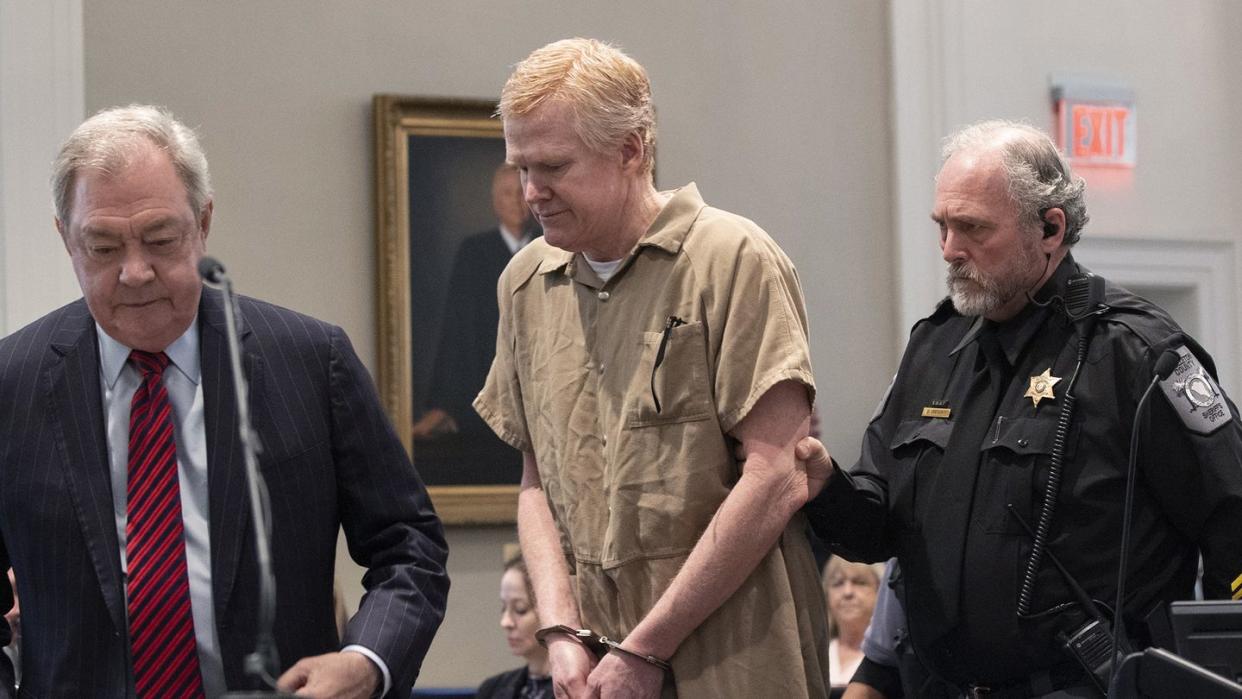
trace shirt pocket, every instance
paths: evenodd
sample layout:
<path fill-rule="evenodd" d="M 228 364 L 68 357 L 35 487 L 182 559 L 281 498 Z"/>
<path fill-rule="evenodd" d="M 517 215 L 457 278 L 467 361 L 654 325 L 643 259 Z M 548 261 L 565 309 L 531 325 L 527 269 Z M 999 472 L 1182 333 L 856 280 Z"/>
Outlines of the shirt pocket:
<path fill-rule="evenodd" d="M 889 446 L 895 463 L 899 466 L 891 475 L 889 483 L 889 495 L 900 525 L 904 530 L 919 531 L 925 505 L 922 499 L 916 497 L 920 478 L 930 478 L 939 467 L 954 427 L 954 422 L 939 418 L 912 418 L 901 421 L 895 430 Z"/>
<path fill-rule="evenodd" d="M 1056 445 L 1056 412 L 1038 417 L 1012 417 L 998 416 L 989 430 L 988 438 L 982 448 L 984 452 L 983 468 L 996 469 L 995 478 L 990 480 L 997 485 L 995 493 L 983 493 L 983 497 L 998 497 L 1003 499 L 1002 507 L 993 509 L 994 515 L 986 524 L 987 533 L 1014 535 L 1030 539 L 1027 531 L 1009 510 L 1010 505 L 1033 529 L 1038 521 L 1037 509 L 1042 505 L 1044 491 L 1047 485 L 1048 467 Z M 1071 428 L 1066 435 L 1067 444 L 1063 454 L 1063 463 L 1068 464 L 1072 456 L 1070 436 L 1075 432 Z"/>
<path fill-rule="evenodd" d="M 644 332 L 641 338 L 641 356 L 629 387 L 627 399 L 626 425 L 631 428 L 708 419 L 713 413 L 710 387 L 707 380 L 708 373 L 704 325 L 700 322 L 690 322 L 671 328 L 666 332 Z M 657 356 L 661 361 L 656 365 Z"/>

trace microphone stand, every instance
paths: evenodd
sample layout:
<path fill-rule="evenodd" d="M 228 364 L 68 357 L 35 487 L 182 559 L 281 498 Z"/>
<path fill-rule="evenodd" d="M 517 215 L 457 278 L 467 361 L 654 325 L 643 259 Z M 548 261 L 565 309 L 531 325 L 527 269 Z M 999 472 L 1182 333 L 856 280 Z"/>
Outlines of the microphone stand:
<path fill-rule="evenodd" d="M 1153 372 L 1154 376 L 1137 404 L 1132 426 L 1125 494 L 1123 508 L 1123 520 L 1116 596 L 1114 606 L 1114 623 L 1109 662 L 1113 664 L 1109 696 L 1114 697 L 1117 688 L 1121 664 L 1118 660 L 1118 651 L 1124 631 L 1124 600 L 1136 476 L 1140 421 L 1144 416 L 1151 396 L 1157 385 L 1172 374 L 1181 356 L 1172 349 L 1166 349 L 1156 361 Z"/>
<path fill-rule="evenodd" d="M 227 342 L 235 392 L 239 436 L 243 451 L 259 577 L 259 598 L 255 650 L 244 658 L 245 672 L 260 686 L 275 687 L 280 665 L 273 633 L 276 599 L 276 590 L 270 550 L 271 528 L 270 501 L 266 485 L 258 468 L 257 454 L 263 450 L 258 436 L 253 429 L 249 413 L 248 388 L 243 372 L 237 321 L 238 311 L 231 281 L 220 262 L 210 257 L 204 257 L 199 264 L 199 272 L 205 282 L 223 292 Z M 253 692 L 227 692 L 224 697 L 234 699 L 289 697 L 293 695 L 276 692 L 257 691 Z"/>

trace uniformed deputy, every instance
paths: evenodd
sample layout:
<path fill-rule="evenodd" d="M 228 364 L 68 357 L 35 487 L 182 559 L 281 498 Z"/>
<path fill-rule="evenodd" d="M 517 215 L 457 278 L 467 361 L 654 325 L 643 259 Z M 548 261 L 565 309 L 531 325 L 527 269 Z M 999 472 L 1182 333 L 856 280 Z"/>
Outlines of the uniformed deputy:
<path fill-rule="evenodd" d="M 1163 310 L 1111 283 L 1090 279 L 1069 253 L 1087 220 L 1081 179 L 1073 177 L 1049 137 L 1031 126 L 990 121 L 966 128 L 947 140 L 932 216 L 938 226 L 950 293 L 930 317 L 916 323 L 893 386 L 866 432 L 860 461 L 849 471 L 836 472 L 809 508 L 812 526 L 839 554 L 874 562 L 896 554 L 905 575 L 904 598 L 912 643 L 920 659 L 941 682 L 933 695 L 1040 696 L 1090 686 L 1089 677 L 1058 639 L 1109 615 L 1116 588 L 1132 420 L 1161 355 L 1175 351 L 1177 364 L 1150 401 L 1150 413 L 1140 427 L 1133 532 L 1124 606 L 1125 632 L 1136 645 L 1148 643 L 1145 619 L 1169 601 L 1191 597 L 1200 552 L 1205 559 L 1204 590 L 1209 597 L 1231 597 L 1242 584 L 1242 434 L 1236 408 L 1217 385 L 1213 361 Z M 1079 597 L 1050 560 L 1055 557 L 1087 594 Z M 806 442 L 798 449 L 803 456 L 819 447 Z M 827 453 L 818 452 L 813 460 L 824 466 Z"/>

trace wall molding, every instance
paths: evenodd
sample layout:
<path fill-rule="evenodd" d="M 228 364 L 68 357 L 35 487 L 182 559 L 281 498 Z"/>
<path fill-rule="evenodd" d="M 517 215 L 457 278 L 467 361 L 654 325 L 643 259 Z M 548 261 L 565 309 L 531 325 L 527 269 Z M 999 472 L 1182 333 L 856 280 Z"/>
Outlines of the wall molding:
<path fill-rule="evenodd" d="M 82 121 L 84 109 L 84 81 L 82 0 L 0 0 L 0 93 L 5 97 L 0 102 L 0 337 L 78 295 L 78 287 L 53 226 L 48 185 L 51 162 L 60 143 Z"/>
<path fill-rule="evenodd" d="M 897 294 L 896 339 L 899 356 L 906 343 L 910 329 L 917 320 L 929 314 L 946 292 L 943 282 L 944 266 L 939 254 L 934 227 L 928 217 L 934 197 L 934 179 L 940 167 L 940 143 L 947 133 L 964 120 L 964 70 L 961 46 L 964 9 L 963 0 L 941 0 L 937 2 L 912 2 L 889 0 L 890 56 L 892 63 L 892 88 L 891 98 L 892 130 L 893 213 Z"/>
<path fill-rule="evenodd" d="M 1093 271 L 1141 295 L 1148 289 L 1158 289 L 1189 292 L 1194 300 L 1195 321 L 1199 329 L 1195 337 L 1213 356 L 1217 363 L 1221 381 L 1227 390 L 1239 391 L 1238 320 L 1236 253 L 1234 242 L 1215 240 L 1167 240 L 1086 236 L 1074 248 L 1074 258 Z"/>

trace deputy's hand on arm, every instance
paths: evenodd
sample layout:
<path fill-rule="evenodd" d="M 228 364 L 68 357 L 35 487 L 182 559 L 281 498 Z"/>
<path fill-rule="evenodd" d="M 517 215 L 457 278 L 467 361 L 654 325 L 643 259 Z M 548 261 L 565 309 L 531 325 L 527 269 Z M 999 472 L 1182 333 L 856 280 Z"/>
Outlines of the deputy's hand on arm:
<path fill-rule="evenodd" d="M 795 456 L 798 462 L 798 467 L 805 471 L 807 480 L 809 495 L 808 500 L 815 498 L 822 490 L 835 471 L 835 467 L 826 446 L 817 438 L 813 436 L 807 436 L 798 442 L 795 448 Z"/>
<path fill-rule="evenodd" d="M 610 699 L 650 699 L 660 696 L 665 671 L 661 668 L 638 658 L 623 653 L 611 652 L 604 656 L 589 677 L 589 696 Z"/>
<path fill-rule="evenodd" d="M 367 699 L 375 694 L 382 680 L 381 672 L 373 662 L 361 653 L 347 651 L 330 653 L 301 659 L 282 675 L 277 682 L 277 689 L 286 692 L 292 692 L 299 696 L 340 699 Z"/>
<path fill-rule="evenodd" d="M 805 474 L 808 488 L 808 501 L 814 499 L 822 490 L 835 471 L 836 467 L 829 452 L 824 444 L 819 440 L 818 435 L 814 434 L 801 438 L 795 448 L 796 467 Z M 744 465 L 746 458 L 745 446 L 740 441 L 735 444 L 734 450 L 735 456 Z"/>

